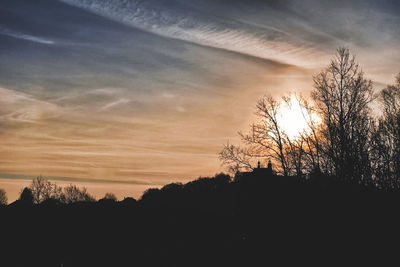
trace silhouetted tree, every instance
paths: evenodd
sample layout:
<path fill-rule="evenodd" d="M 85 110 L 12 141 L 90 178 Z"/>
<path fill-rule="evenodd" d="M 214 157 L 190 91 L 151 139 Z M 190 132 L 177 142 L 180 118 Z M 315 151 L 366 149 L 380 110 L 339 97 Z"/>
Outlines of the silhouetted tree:
<path fill-rule="evenodd" d="M 125 197 L 121 202 L 122 205 L 126 207 L 130 207 L 138 205 L 137 204 L 137 200 L 131 197 Z"/>
<path fill-rule="evenodd" d="M 366 79 L 358 64 L 347 48 L 339 48 L 327 68 L 314 77 L 314 90 L 312 94 L 313 103 L 311 104 L 303 98 L 298 98 L 304 118 L 308 125 L 297 138 L 289 137 L 282 128 L 279 113 L 282 104 L 291 105 L 291 96 L 283 97 L 284 101 L 278 102 L 270 96 L 265 96 L 257 102 L 256 111 L 258 121 L 251 125 L 249 133 L 239 133 L 244 146 L 225 145 L 218 156 L 224 165 L 228 165 L 231 171 L 252 170 L 259 159 L 270 159 L 277 164 L 275 169 L 284 176 L 296 174 L 301 177 L 304 173 L 310 173 L 317 169 L 326 173 L 334 175 L 345 180 L 370 181 L 372 176 L 371 161 L 371 148 L 368 144 L 372 141 L 373 123 L 370 114 L 369 105 L 374 98 L 371 80 Z"/>
<path fill-rule="evenodd" d="M 0 188 L 0 206 L 5 205 L 7 205 L 8 201 L 7 195 L 5 190 Z"/>
<path fill-rule="evenodd" d="M 368 178 L 369 174 L 369 156 L 368 147 L 369 125 L 370 121 L 368 104 L 373 100 L 373 93 L 372 82 L 365 78 L 358 64 L 347 48 L 339 48 L 336 55 L 332 60 L 328 67 L 314 78 L 315 88 L 312 95 L 321 118 L 324 128 L 324 137 L 326 141 L 325 154 L 331 162 L 333 167 L 333 173 L 337 176 L 348 180 L 359 179 L 364 180 Z"/>
<path fill-rule="evenodd" d="M 162 195 L 160 189 L 156 188 L 150 188 L 146 190 L 145 190 L 140 199 L 140 203 L 144 205 L 145 206 L 153 206 L 158 205 L 159 201 L 160 203 L 161 195 Z"/>
<path fill-rule="evenodd" d="M 255 165 L 255 158 L 252 152 L 248 149 L 239 145 L 233 145 L 228 142 L 219 153 L 219 158 L 222 162 L 222 163 L 228 167 L 229 172 L 233 173 L 233 174 L 239 171 L 247 170 L 252 170 Z"/>
<path fill-rule="evenodd" d="M 320 166 L 326 166 L 323 161 L 323 157 L 321 157 L 323 140 L 322 137 L 322 127 L 319 116 L 314 106 L 308 101 L 302 97 L 298 97 L 297 100 L 301 108 L 302 115 L 307 123 L 308 127 L 302 132 L 296 142 L 301 144 L 296 146 L 303 151 L 303 156 L 302 158 L 303 162 L 302 167 L 308 174 L 316 170 L 321 171 Z"/>
<path fill-rule="evenodd" d="M 62 202 L 63 202 L 67 204 L 78 202 L 94 202 L 95 198 L 87 192 L 87 190 L 84 186 L 81 190 L 80 188 L 72 184 L 68 186 L 63 188 L 61 198 Z"/>
<path fill-rule="evenodd" d="M 29 187 L 25 187 L 22 191 L 19 198 L 19 201 L 24 204 L 28 205 L 32 205 L 34 201 L 34 199 L 32 191 Z"/>
<path fill-rule="evenodd" d="M 35 179 L 33 179 L 32 184 L 31 182 L 30 188 L 32 191 L 34 202 L 36 204 L 38 204 L 45 200 L 50 199 L 61 199 L 62 195 L 62 188 L 57 186 L 55 183 L 52 183 L 46 179 L 41 176 L 40 176 Z"/>
<path fill-rule="evenodd" d="M 373 161 L 374 179 L 379 185 L 381 187 L 388 188 L 400 188 L 400 73 L 396 78 L 395 84 L 388 86 L 380 92 L 379 99 L 383 107 L 382 114 L 373 132 L 371 145 Z"/>
<path fill-rule="evenodd" d="M 116 198 L 115 194 L 109 192 L 108 191 L 102 199 L 106 200 L 117 201 L 117 196 Z"/>
<path fill-rule="evenodd" d="M 182 183 L 171 183 L 162 187 L 161 190 L 162 192 L 166 192 L 170 193 L 177 194 L 182 191 L 183 187 Z"/>
<path fill-rule="evenodd" d="M 257 122 L 251 125 L 250 130 L 247 134 L 239 133 L 244 146 L 225 145 L 219 154 L 219 157 L 223 164 L 228 166 L 231 172 L 235 172 L 245 170 L 253 170 L 256 163 L 259 159 L 270 160 L 274 163 L 276 172 L 285 176 L 296 174 L 300 176 L 311 171 L 321 164 L 321 128 L 317 113 L 314 107 L 307 102 L 303 97 L 287 96 L 283 96 L 280 103 L 270 96 L 265 96 L 258 101 L 256 108 Z M 306 123 L 305 128 L 300 131 L 297 136 L 291 136 L 283 129 L 282 124 L 287 122 L 282 121 L 282 107 L 292 109 L 294 103 L 298 104 L 301 112 Z"/>
<path fill-rule="evenodd" d="M 231 182 L 231 177 L 227 174 L 223 173 L 219 173 L 214 176 L 214 181 L 215 179 L 216 184 L 223 185 L 227 184 Z"/>
<path fill-rule="evenodd" d="M 236 168 L 239 171 L 243 168 L 248 170 L 253 168 L 255 161 L 261 158 L 268 159 L 272 159 L 278 163 L 280 172 L 285 176 L 289 175 L 290 169 L 285 149 L 286 143 L 286 136 L 280 125 L 279 116 L 280 103 L 270 96 L 265 96 L 257 102 L 255 113 L 258 119 L 258 123 L 253 123 L 250 128 L 250 132 L 246 134 L 239 132 L 242 141 L 246 146 L 246 148 L 242 148 L 227 144 L 223 148 L 219 155 L 219 157 L 225 165 L 230 165 L 232 170 Z"/>

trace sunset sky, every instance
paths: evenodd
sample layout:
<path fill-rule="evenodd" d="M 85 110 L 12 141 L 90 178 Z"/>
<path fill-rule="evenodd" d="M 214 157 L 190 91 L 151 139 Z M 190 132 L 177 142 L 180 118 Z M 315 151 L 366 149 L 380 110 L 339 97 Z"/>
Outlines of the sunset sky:
<path fill-rule="evenodd" d="M 1 0 L 0 6 L 0 187 L 8 192 L 10 200 L 14 200 L 22 186 L 27 185 L 32 177 L 42 175 L 62 185 L 72 183 L 85 186 L 99 198 L 107 191 L 115 192 L 120 199 L 126 196 L 139 197 L 145 188 L 158 186 L 175 181 L 185 182 L 200 176 L 212 175 L 225 169 L 219 163 L 217 154 L 228 140 L 233 143 L 238 142 L 237 131 L 246 129 L 252 119 L 256 100 L 265 94 L 280 96 L 289 92 L 297 92 L 307 96 L 312 88 L 312 77 L 326 65 L 338 46 L 347 46 L 356 56 L 368 78 L 373 80 L 376 88 L 381 88 L 393 81 L 400 68 L 400 4 L 394 0 L 367 1 L 223 0 Z"/>

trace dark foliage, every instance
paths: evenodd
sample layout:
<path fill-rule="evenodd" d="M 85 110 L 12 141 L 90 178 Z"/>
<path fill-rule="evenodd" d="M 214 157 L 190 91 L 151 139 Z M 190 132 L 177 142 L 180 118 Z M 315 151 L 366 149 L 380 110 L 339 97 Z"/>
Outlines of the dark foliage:
<path fill-rule="evenodd" d="M 385 259 L 389 259 L 390 253 L 397 247 L 390 242 L 398 239 L 398 220 L 399 192 L 385 192 L 353 182 L 346 183 L 315 171 L 308 179 L 268 175 L 258 172 L 238 174 L 234 181 L 227 175 L 219 174 L 212 178 L 200 178 L 186 184 L 169 184 L 160 189 L 149 189 L 138 202 L 130 197 L 118 202 L 111 198 L 104 198 L 97 202 L 85 201 L 66 203 L 52 198 L 33 206 L 32 192 L 25 187 L 20 199 L 1 210 L 2 236 L 2 263 L 6 266 L 262 266 L 271 265 L 336 264 L 360 264 L 377 259 L 382 264 L 381 252 L 385 252 Z"/>

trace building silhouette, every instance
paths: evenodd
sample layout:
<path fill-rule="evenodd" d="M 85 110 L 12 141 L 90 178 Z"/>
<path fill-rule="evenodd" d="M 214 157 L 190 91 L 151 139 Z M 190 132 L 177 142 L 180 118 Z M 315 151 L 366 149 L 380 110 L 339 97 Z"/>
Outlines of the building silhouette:
<path fill-rule="evenodd" d="M 257 167 L 252 170 L 253 171 L 245 172 L 237 172 L 235 175 L 235 180 L 238 181 L 242 181 L 254 179 L 263 179 L 274 176 L 274 172 L 273 170 L 271 161 L 269 160 L 266 168 L 261 166 L 261 162 L 259 161 L 258 160 Z"/>

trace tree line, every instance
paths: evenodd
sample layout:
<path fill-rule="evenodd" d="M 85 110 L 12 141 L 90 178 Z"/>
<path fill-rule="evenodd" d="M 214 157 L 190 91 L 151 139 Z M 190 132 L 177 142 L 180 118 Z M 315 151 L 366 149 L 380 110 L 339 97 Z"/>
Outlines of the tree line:
<path fill-rule="evenodd" d="M 232 180 L 229 175 L 219 174 L 212 177 L 202 177 L 187 183 L 174 183 L 158 188 L 148 189 L 138 201 L 132 198 L 117 201 L 109 196 L 96 201 L 85 196 L 84 189 L 78 188 L 71 197 L 63 197 L 73 186 L 66 187 L 62 189 L 41 177 L 23 190 L 19 199 L 6 207 L 0 208 L 0 222 L 2 226 L 1 261 L 5 266 L 187 266 L 223 266 L 270 265 L 276 262 L 286 265 L 314 262 L 349 262 L 349 255 L 354 264 L 371 260 L 358 255 L 376 255 L 380 248 L 387 254 L 387 248 L 393 243 L 385 241 L 387 237 L 393 237 L 393 241 L 397 240 L 400 217 L 396 216 L 400 195 L 396 192 L 384 192 L 357 184 L 353 186 L 330 179 L 333 183 L 326 187 L 316 182 L 305 182 L 295 176 L 265 175 L 258 176 L 256 171 L 244 179 Z M 352 251 L 348 255 L 342 251 Z"/>
<path fill-rule="evenodd" d="M 295 138 L 289 136 L 282 127 L 283 120 L 279 115 L 281 106 L 290 104 L 290 96 L 284 96 L 281 102 L 270 96 L 264 96 L 256 103 L 256 112 L 257 122 L 252 124 L 247 133 L 238 132 L 243 144 L 239 145 L 225 144 L 219 155 L 220 160 L 232 172 L 248 171 L 254 169 L 258 160 L 265 161 L 271 160 L 274 164 L 276 171 L 283 176 L 293 176 L 306 177 L 317 171 L 344 181 L 372 185 L 384 190 L 394 190 L 400 188 L 400 73 L 396 78 L 395 83 L 378 92 L 374 89 L 372 81 L 366 78 L 354 55 L 350 53 L 348 48 L 341 47 L 325 69 L 313 77 L 314 85 L 310 98 L 295 96 L 301 108 L 302 115 L 308 126 Z M 381 110 L 377 110 L 377 105 L 382 106 Z"/>
<path fill-rule="evenodd" d="M 44 203 L 51 204 L 70 204 L 80 202 L 95 202 L 97 201 L 95 197 L 89 193 L 85 187 L 81 188 L 75 185 L 71 184 L 67 186 L 63 187 L 59 186 L 56 184 L 41 176 L 36 177 L 38 178 L 33 179 L 30 185 L 26 187 L 21 190 L 19 198 L 14 203 L 21 203 L 27 205 L 36 205 Z M 0 206 L 8 205 L 8 198 L 5 190 L 0 188 Z M 112 193 L 107 193 L 98 201 L 103 201 L 107 200 L 112 201 L 117 201 L 117 197 Z"/>

